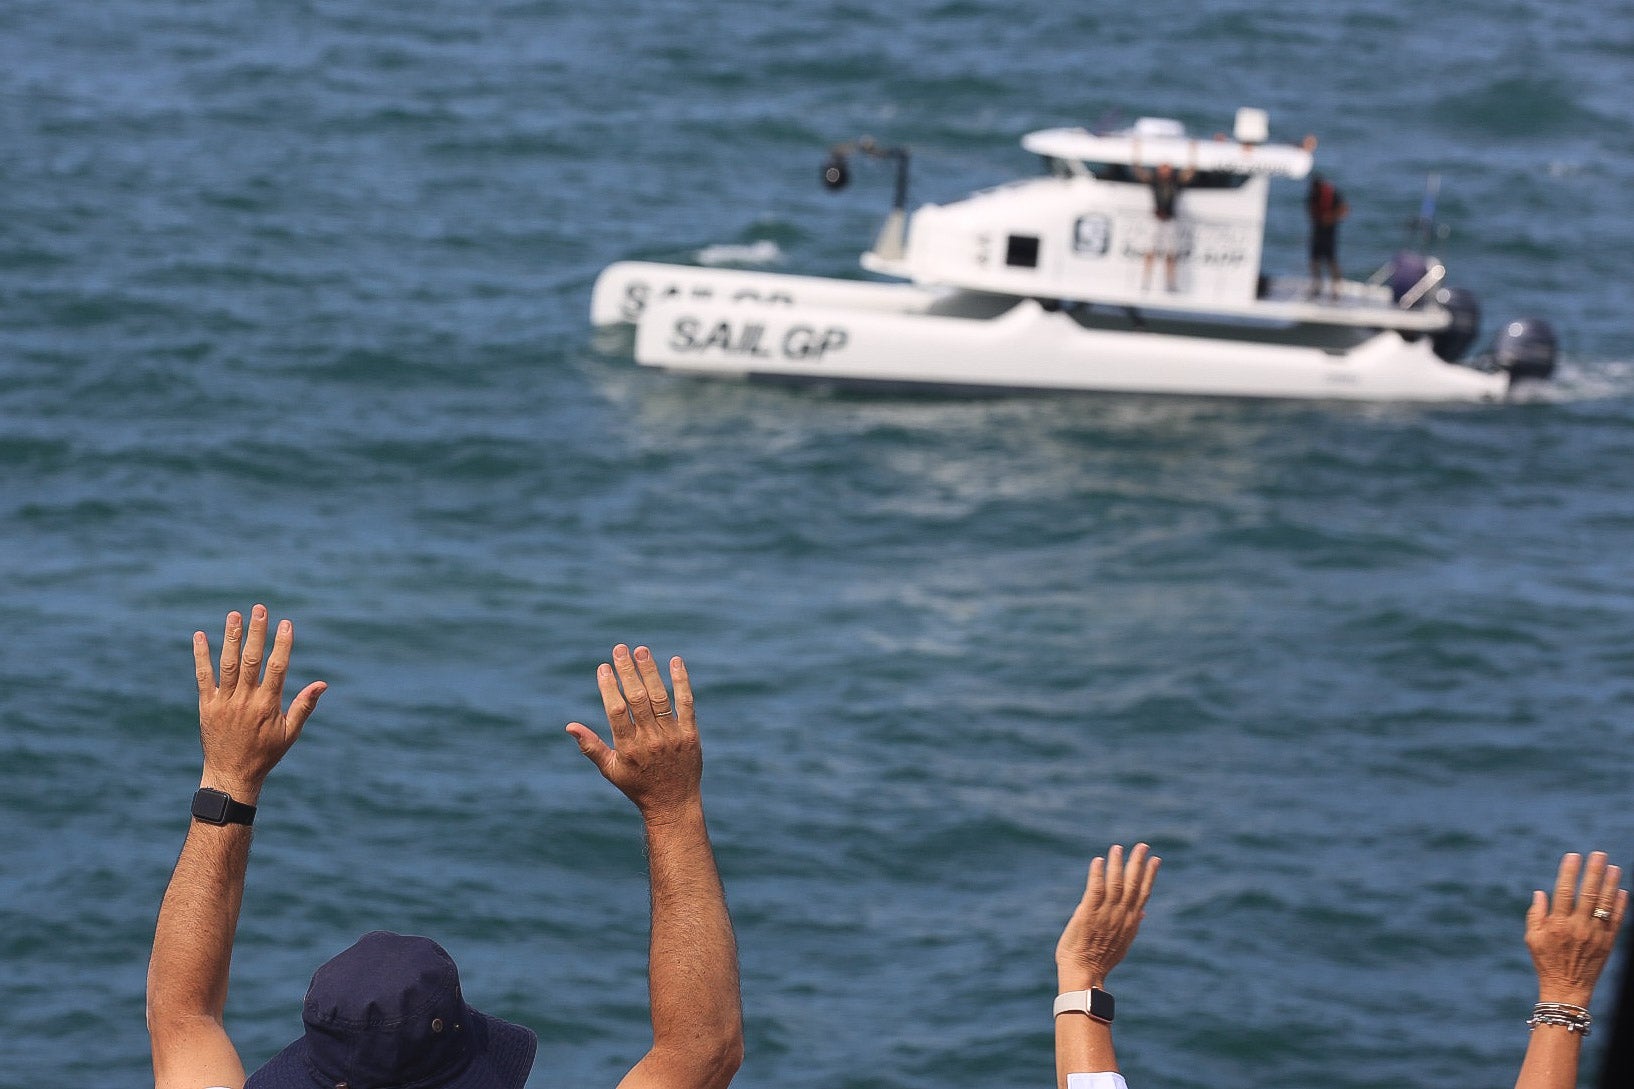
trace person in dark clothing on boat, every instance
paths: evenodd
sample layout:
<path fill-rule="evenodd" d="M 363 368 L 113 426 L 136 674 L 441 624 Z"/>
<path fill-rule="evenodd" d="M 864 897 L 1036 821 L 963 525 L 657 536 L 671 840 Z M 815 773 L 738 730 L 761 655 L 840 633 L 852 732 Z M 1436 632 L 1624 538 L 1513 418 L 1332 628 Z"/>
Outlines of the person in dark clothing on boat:
<path fill-rule="evenodd" d="M 1136 180 L 1150 187 L 1153 199 L 1154 228 L 1151 245 L 1146 254 L 1142 276 L 1142 290 L 1149 290 L 1152 266 L 1159 253 L 1164 257 L 1167 291 L 1178 291 L 1177 267 L 1180 250 L 1180 235 L 1177 213 L 1181 190 L 1195 178 L 1196 141 L 1190 143 L 1191 161 L 1185 170 L 1177 172 L 1171 163 L 1161 163 L 1153 170 L 1141 165 L 1139 140 L 1137 136 L 1134 141 L 1131 171 Z"/>
<path fill-rule="evenodd" d="M 1337 257 L 1337 235 L 1340 222 L 1348 215 L 1348 207 L 1342 194 L 1331 181 L 1322 175 L 1313 173 L 1307 195 L 1307 210 L 1310 223 L 1310 294 L 1314 298 L 1322 294 L 1324 266 L 1329 275 L 1329 296 L 1336 301 L 1339 297 L 1341 274 Z"/>

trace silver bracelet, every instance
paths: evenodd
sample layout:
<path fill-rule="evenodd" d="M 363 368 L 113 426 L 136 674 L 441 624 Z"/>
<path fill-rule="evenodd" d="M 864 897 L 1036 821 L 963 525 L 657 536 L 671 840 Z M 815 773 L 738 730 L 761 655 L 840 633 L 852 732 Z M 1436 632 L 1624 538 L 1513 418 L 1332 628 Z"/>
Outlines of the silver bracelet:
<path fill-rule="evenodd" d="M 1534 1029 L 1539 1025 L 1548 1025 L 1567 1028 L 1568 1032 L 1587 1038 L 1591 1033 L 1592 1018 L 1586 1008 L 1569 1003 L 1539 1002 L 1534 1007 L 1532 1015 L 1527 1021 L 1529 1028 Z"/>

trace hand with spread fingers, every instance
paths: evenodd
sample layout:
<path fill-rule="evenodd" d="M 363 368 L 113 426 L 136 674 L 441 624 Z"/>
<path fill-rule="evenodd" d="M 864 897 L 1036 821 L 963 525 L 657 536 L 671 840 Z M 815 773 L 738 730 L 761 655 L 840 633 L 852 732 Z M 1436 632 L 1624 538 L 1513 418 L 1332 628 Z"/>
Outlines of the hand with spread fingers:
<path fill-rule="evenodd" d="M 203 631 L 194 632 L 193 649 L 199 696 L 199 720 L 205 767 L 201 784 L 223 790 L 239 801 L 254 805 L 267 776 L 292 746 L 326 688 L 325 682 L 312 682 L 297 695 L 285 712 L 281 700 L 293 644 L 293 625 L 288 619 L 280 622 L 262 674 L 268 619 L 267 609 L 259 603 L 252 608 L 247 635 L 239 612 L 227 614 L 218 678 L 211 662 L 208 639 Z"/>
<path fill-rule="evenodd" d="M 1627 908 L 1628 892 L 1619 888 L 1621 868 L 1610 864 L 1604 852 L 1592 852 L 1585 862 L 1581 854 L 1567 853 L 1560 862 L 1552 900 L 1543 890 L 1535 890 L 1526 918 L 1526 941 L 1538 975 L 1540 1001 L 1586 1005 L 1608 960 Z"/>
<path fill-rule="evenodd" d="M 675 656 L 669 664 L 674 693 L 673 703 L 653 655 L 646 646 L 615 646 L 612 663 L 598 667 L 597 681 L 613 742 L 611 748 L 589 727 L 576 721 L 567 725 L 584 755 L 646 815 L 657 815 L 700 804 L 702 757 L 692 692 L 684 661 Z"/>
<path fill-rule="evenodd" d="M 1590 1033 L 1593 1020 L 1588 1008 L 1600 976 L 1610 956 L 1628 904 L 1628 892 L 1618 886 L 1623 872 L 1601 852 L 1594 852 L 1585 857 L 1576 853 L 1565 853 L 1559 865 L 1552 897 L 1543 890 L 1534 891 L 1525 922 L 1525 938 L 1538 978 L 1538 1000 L 1527 1023 L 1532 1030 L 1516 1089 L 1571 1089 L 1576 1085 L 1581 1043 Z"/>
<path fill-rule="evenodd" d="M 640 811 L 647 843 L 651 912 L 648 965 L 652 1047 L 620 1083 L 620 1089 L 726 1089 L 743 1059 L 742 1012 L 735 939 L 704 816 L 701 793 L 702 753 L 688 671 L 679 656 L 669 660 L 673 702 L 649 648 L 618 644 L 611 663 L 598 666 L 597 682 L 613 741 L 611 748 L 589 727 L 576 721 L 566 726 L 582 752 Z"/>
<path fill-rule="evenodd" d="M 245 1078 L 242 1061 L 224 1026 L 231 958 L 243 896 L 253 822 L 264 781 L 298 738 L 327 685 L 320 681 L 305 686 L 285 711 L 282 700 L 293 644 L 293 625 L 286 620 L 278 624 L 270 654 L 265 657 L 268 620 L 267 608 L 257 603 L 251 610 L 247 634 L 241 613 L 228 612 L 218 670 L 212 663 L 208 638 L 201 630 L 192 635 L 203 768 L 190 826 L 159 911 L 148 975 L 147 1016 L 156 1089 L 194 1089 L 198 1086 L 242 1086 Z"/>

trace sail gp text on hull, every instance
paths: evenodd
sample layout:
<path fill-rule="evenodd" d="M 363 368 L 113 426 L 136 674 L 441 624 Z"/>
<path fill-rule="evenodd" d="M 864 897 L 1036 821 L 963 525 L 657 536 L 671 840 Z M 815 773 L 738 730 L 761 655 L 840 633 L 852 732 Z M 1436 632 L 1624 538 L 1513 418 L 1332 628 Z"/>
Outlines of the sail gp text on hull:
<path fill-rule="evenodd" d="M 780 355 L 784 359 L 819 362 L 829 355 L 843 351 L 850 340 L 849 332 L 841 326 L 819 326 L 796 323 L 768 337 L 766 323 L 751 321 L 737 322 L 722 320 L 709 324 L 696 317 L 682 316 L 674 320 L 668 342 L 670 349 L 678 353 L 699 353 L 717 352 L 727 356 L 752 359 L 770 359 Z"/>
<path fill-rule="evenodd" d="M 656 289 L 644 279 L 635 279 L 626 285 L 620 311 L 623 321 L 636 322 L 651 303 L 667 301 L 683 297 L 700 302 L 711 302 L 715 296 L 714 288 L 706 284 L 696 283 L 689 286 L 671 283 Z M 795 299 L 790 293 L 779 291 L 761 292 L 749 287 L 740 287 L 722 296 L 733 302 L 749 301 L 793 306 Z"/>

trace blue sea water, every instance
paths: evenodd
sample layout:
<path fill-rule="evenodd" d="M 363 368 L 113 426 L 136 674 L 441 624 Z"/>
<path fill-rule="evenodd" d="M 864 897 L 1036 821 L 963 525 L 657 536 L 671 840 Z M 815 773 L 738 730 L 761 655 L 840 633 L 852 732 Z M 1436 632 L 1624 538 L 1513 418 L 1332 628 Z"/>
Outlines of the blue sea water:
<path fill-rule="evenodd" d="M 1634 251 L 1634 9 L 1628 2 L 1145 5 L 1124 11 L 1039 3 L 632 3 L 109 0 L 91 7 L 16 0 L 0 8 L 0 939 L 2 1086 L 137 1084 L 147 1076 L 141 990 L 152 925 L 198 773 L 189 635 L 258 600 L 298 623 L 294 679 L 331 682 L 316 716 L 264 795 L 228 1015 L 252 1067 L 299 1031 L 298 1001 L 315 964 L 372 927 L 432 933 L 457 956 L 473 1002 L 542 1034 L 533 1085 L 611 1085 L 645 1047 L 645 887 L 637 820 L 560 731 L 597 711 L 592 670 L 618 640 L 688 657 L 703 713 L 711 821 L 742 947 L 751 1086 L 984 1088 L 1049 1084 L 1053 944 L 1090 856 L 1112 842 L 1150 841 L 1166 860 L 1142 938 L 1117 976 L 1120 1059 L 1136 1088 L 1494 1086 L 1514 1076 L 1534 988 L 1520 916 L 1563 850 L 1601 847 L 1632 863 L 1627 799 L 1634 766 L 1634 353 L 1627 315 Z M 1321 161 L 1350 198 L 1344 256 L 1358 270 L 1395 249 L 1430 172 L 1442 177 L 1443 256 L 1496 319 L 1540 313 L 1562 334 L 1563 375 L 1529 404 L 1451 409 L 1117 397 L 878 398 L 685 380 L 637 369 L 624 342 L 587 328 L 588 287 L 608 261 L 737 253 L 779 270 L 849 276 L 889 197 L 883 175 L 834 197 L 816 184 L 824 147 L 866 133 L 914 147 L 915 200 L 943 200 L 1036 168 L 1015 141 L 1030 128 L 1158 113 L 1221 129 L 1239 104 L 1268 108 L 1278 137 L 1321 134 Z M 1268 262 L 1300 265 L 1299 190 L 1275 192 Z"/>

